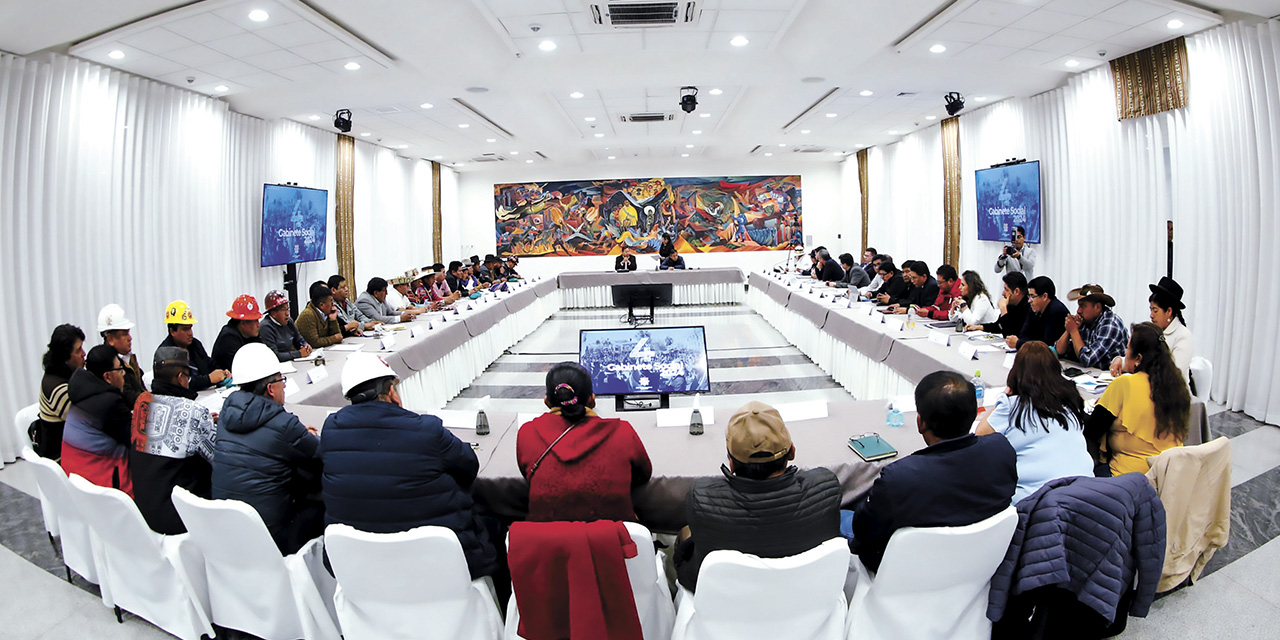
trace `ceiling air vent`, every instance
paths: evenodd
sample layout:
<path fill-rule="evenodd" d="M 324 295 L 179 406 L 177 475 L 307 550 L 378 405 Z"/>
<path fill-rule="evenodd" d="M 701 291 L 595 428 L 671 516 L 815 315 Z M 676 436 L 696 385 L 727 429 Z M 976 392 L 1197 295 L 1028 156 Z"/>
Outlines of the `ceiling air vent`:
<path fill-rule="evenodd" d="M 470 162 L 475 163 L 489 163 L 506 161 L 505 157 L 492 153 L 487 153 L 480 156 L 471 158 Z"/>
<path fill-rule="evenodd" d="M 381 115 L 387 115 L 392 114 L 399 113 L 403 111 L 400 107 L 394 106 L 386 106 L 384 107 L 374 107 L 370 109 L 375 113 Z"/>
<path fill-rule="evenodd" d="M 791 150 L 795 153 L 804 154 L 817 154 L 828 153 L 828 149 L 824 147 L 809 145 L 802 145 Z"/>
<path fill-rule="evenodd" d="M 674 113 L 650 112 L 647 113 L 634 113 L 619 116 L 619 122 L 640 123 L 645 123 L 664 122 L 674 120 Z"/>
<path fill-rule="evenodd" d="M 631 0 L 620 2 L 590 2 L 588 6 L 593 23 L 600 26 L 619 28 L 637 28 L 670 27 L 697 23 L 699 13 L 698 2 L 693 0 L 675 1 L 653 0 Z"/>
<path fill-rule="evenodd" d="M 918 95 L 918 92 L 898 92 L 895 97 L 913 97 Z"/>

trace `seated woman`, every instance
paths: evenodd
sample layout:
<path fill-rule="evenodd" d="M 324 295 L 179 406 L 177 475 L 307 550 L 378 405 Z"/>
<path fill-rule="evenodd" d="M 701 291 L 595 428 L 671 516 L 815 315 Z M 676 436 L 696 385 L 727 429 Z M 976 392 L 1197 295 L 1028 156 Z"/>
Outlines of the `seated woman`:
<path fill-rule="evenodd" d="M 1084 408 L 1082 399 L 1074 383 L 1063 377 L 1060 361 L 1044 342 L 1030 341 L 1019 350 L 1007 378 L 1006 396 L 1000 398 L 993 410 L 983 420 L 975 432 L 980 436 L 999 433 L 1005 436 L 1017 454 L 1017 487 L 1012 499 L 1014 504 L 1034 493 L 1048 481 L 1064 477 L 1093 475 L 1093 464 L 1083 433 Z"/>
<path fill-rule="evenodd" d="M 38 420 L 30 426 L 28 433 L 37 454 L 52 460 L 60 460 L 65 420 L 71 403 L 68 388 L 70 378 L 74 372 L 84 367 L 86 355 L 83 346 L 85 335 L 78 327 L 64 323 L 54 329 L 43 359 L 44 374 L 41 382 Z"/>
<path fill-rule="evenodd" d="M 516 456 L 519 468 L 529 484 L 529 521 L 590 521 L 601 520 L 634 521 L 636 517 L 631 497 L 634 489 L 650 480 L 652 468 L 647 452 L 631 425 L 624 420 L 600 418 L 593 410 L 596 401 L 589 372 L 577 363 L 563 362 L 554 366 L 547 374 L 545 403 L 550 411 L 523 425 L 518 432 Z"/>
<path fill-rule="evenodd" d="M 1153 323 L 1134 324 L 1123 364 L 1125 374 L 1115 379 L 1107 388 L 1086 425 L 1085 435 L 1091 446 L 1099 450 L 1099 465 L 1096 474 L 1114 476 L 1132 472 L 1145 473 L 1150 469 L 1146 459 L 1183 443 L 1188 433 L 1191 399 L 1187 383 L 1174 363 L 1163 332 Z"/>
<path fill-rule="evenodd" d="M 986 289 L 981 277 L 973 270 L 963 272 L 961 280 L 961 296 L 953 301 L 953 306 L 950 317 L 953 321 L 958 318 L 962 319 L 968 331 L 981 330 L 983 324 L 995 322 L 999 319 L 999 312 Z"/>
<path fill-rule="evenodd" d="M 1186 380 L 1190 383 L 1190 363 L 1194 353 L 1193 338 L 1182 313 L 1186 306 L 1182 301 L 1183 293 L 1182 287 L 1170 277 L 1164 275 L 1157 284 L 1148 285 L 1152 293 L 1149 298 L 1150 321 L 1162 330 L 1174 362 Z M 1117 357 L 1112 361 L 1111 369 L 1112 375 L 1119 375 L 1123 364 L 1123 357 Z"/>

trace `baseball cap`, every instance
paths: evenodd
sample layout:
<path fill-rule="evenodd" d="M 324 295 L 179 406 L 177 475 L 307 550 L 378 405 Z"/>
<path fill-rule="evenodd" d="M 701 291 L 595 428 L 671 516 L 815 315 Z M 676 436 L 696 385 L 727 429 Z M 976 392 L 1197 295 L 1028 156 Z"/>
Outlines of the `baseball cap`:
<path fill-rule="evenodd" d="M 729 420 L 726 433 L 726 442 L 729 455 L 735 460 L 742 462 L 770 462 L 786 456 L 793 446 L 790 434 L 777 410 L 763 402 L 751 401 L 739 408 Z"/>

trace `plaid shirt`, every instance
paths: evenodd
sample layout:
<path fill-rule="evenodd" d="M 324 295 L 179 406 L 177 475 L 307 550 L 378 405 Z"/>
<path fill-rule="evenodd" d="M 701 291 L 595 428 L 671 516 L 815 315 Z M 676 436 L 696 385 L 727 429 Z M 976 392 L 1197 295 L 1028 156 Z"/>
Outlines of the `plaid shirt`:
<path fill-rule="evenodd" d="M 1122 320 L 1109 308 L 1104 306 L 1103 311 L 1094 322 L 1080 327 L 1080 332 L 1084 345 L 1078 346 L 1077 359 L 1080 363 L 1088 367 L 1107 369 L 1114 357 L 1124 356 L 1129 337 L 1127 328 Z"/>

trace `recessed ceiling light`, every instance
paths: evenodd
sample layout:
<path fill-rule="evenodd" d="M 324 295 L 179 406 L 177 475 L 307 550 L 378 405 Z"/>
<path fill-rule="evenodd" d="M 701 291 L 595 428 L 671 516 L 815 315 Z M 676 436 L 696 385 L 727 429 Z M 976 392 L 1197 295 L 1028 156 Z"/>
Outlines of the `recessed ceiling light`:
<path fill-rule="evenodd" d="M 452 165 L 455 167 L 460 167 L 465 166 L 465 163 L 461 162 L 457 162 Z"/>
<path fill-rule="evenodd" d="M 532 163 L 534 162 L 533 159 L 526 159 L 525 162 L 528 163 Z"/>
<path fill-rule="evenodd" d="M 860 93 L 861 96 L 866 97 L 872 96 L 874 92 L 870 90 L 862 90 Z"/>
<path fill-rule="evenodd" d="M 556 50 L 557 46 L 555 42 L 551 40 L 545 40 L 538 44 L 538 48 L 543 51 L 551 51 Z"/>
<path fill-rule="evenodd" d="M 519 151 L 512 151 L 511 150 L 510 155 L 518 155 L 519 153 Z"/>
<path fill-rule="evenodd" d="M 763 154 L 763 155 L 767 157 L 770 157 L 774 154 L 771 152 L 767 152 Z"/>
<path fill-rule="evenodd" d="M 709 91 L 710 96 L 711 95 L 720 95 L 724 92 L 720 89 L 718 88 L 714 88 Z"/>
<path fill-rule="evenodd" d="M 361 138 L 362 137 L 367 137 L 371 135 L 371 133 L 369 132 L 364 132 L 360 133 Z"/>
<path fill-rule="evenodd" d="M 702 134 L 702 131 L 700 130 L 693 130 L 691 133 L 694 135 L 698 135 Z"/>
<path fill-rule="evenodd" d="M 809 134 L 810 132 L 810 130 L 808 129 L 804 129 L 799 132 L 802 134 Z"/>
<path fill-rule="evenodd" d="M 592 122 L 596 121 L 596 117 L 593 117 L 589 116 L 584 118 L 584 121 L 588 122 Z"/>
<path fill-rule="evenodd" d="M 120 50 L 112 50 L 107 54 L 109 58 L 117 60 L 125 58 L 125 53 Z"/>
<path fill-rule="evenodd" d="M 398 149 L 404 149 L 408 148 L 409 145 L 406 144 L 402 144 L 397 146 Z"/>
<path fill-rule="evenodd" d="M 866 147 L 866 145 L 860 143 L 856 145 L 856 148 L 861 149 Z"/>
<path fill-rule="evenodd" d="M 896 130 L 890 130 L 889 129 L 888 134 L 893 135 L 898 135 L 900 131 Z"/>
<path fill-rule="evenodd" d="M 308 117 L 310 118 L 309 119 L 313 121 L 320 120 L 321 116 L 319 115 L 312 115 Z"/>
<path fill-rule="evenodd" d="M 438 160 L 443 158 L 443 156 L 441 155 L 437 155 L 432 157 L 434 158 L 432 159 Z"/>
<path fill-rule="evenodd" d="M 570 97 L 574 99 L 579 99 L 585 96 L 584 95 L 584 94 L 580 92 L 575 91 L 570 94 Z"/>
<path fill-rule="evenodd" d="M 269 15 L 266 11 L 259 9 L 251 11 L 248 15 L 249 19 L 255 22 L 263 22 L 269 20 Z"/>
<path fill-rule="evenodd" d="M 690 154 L 686 153 L 682 153 L 681 156 L 681 157 L 685 157 L 685 158 L 689 157 Z"/>
<path fill-rule="evenodd" d="M 1065 66 L 1072 68 L 1079 66 L 1079 61 L 1074 59 L 1070 59 L 1065 62 Z"/>
<path fill-rule="evenodd" d="M 982 102 L 987 100 L 987 96 L 978 96 L 974 98 L 975 101 Z"/>
<path fill-rule="evenodd" d="M 844 155 L 844 152 L 840 151 L 835 151 L 837 152 L 833 152 L 834 157 L 835 156 L 839 156 Z"/>
<path fill-rule="evenodd" d="M 420 108 L 425 109 L 429 109 L 433 108 L 434 105 L 431 103 L 425 103 L 425 102 L 420 104 Z"/>
<path fill-rule="evenodd" d="M 936 118 L 936 116 L 932 115 L 927 115 L 926 118 L 928 120 L 935 120 Z"/>
<path fill-rule="evenodd" d="M 826 117 L 831 118 L 835 118 L 839 114 L 835 113 L 828 113 L 827 112 Z"/>
<path fill-rule="evenodd" d="M 355 71 L 360 69 L 361 65 L 358 63 L 353 61 L 345 64 L 344 69 L 351 71 Z"/>
<path fill-rule="evenodd" d="M 1172 19 L 1167 22 L 1167 27 L 1174 30 L 1182 28 L 1184 25 L 1183 21 L 1176 19 Z"/>
<path fill-rule="evenodd" d="M 778 143 L 777 147 L 785 147 L 786 145 L 786 143 Z"/>
<path fill-rule="evenodd" d="M 466 129 L 464 128 L 469 128 L 470 125 L 466 123 L 461 123 L 463 124 L 459 124 L 458 127 L 461 128 Z"/>
<path fill-rule="evenodd" d="M 607 157 L 610 160 L 612 160 L 616 159 L 616 156 L 611 155 Z"/>
<path fill-rule="evenodd" d="M 694 145 L 692 144 L 686 144 L 685 147 L 690 149 L 694 148 Z"/>
<path fill-rule="evenodd" d="M 709 113 L 703 112 L 705 113 L 700 114 L 700 117 L 703 118 L 707 118 L 711 117 L 711 114 Z"/>
<path fill-rule="evenodd" d="M 602 133 L 595 133 L 593 137 L 600 138 L 604 137 L 604 134 Z"/>
<path fill-rule="evenodd" d="M 225 92 L 229 90 L 229 88 L 225 85 L 217 85 L 214 90 L 217 92 Z"/>
<path fill-rule="evenodd" d="M 945 52 L 947 49 L 945 45 L 941 44 L 935 44 L 930 47 L 929 51 L 932 53 L 939 54 Z"/>
<path fill-rule="evenodd" d="M 492 143 L 496 142 L 496 139 L 492 138 L 485 139 L 487 143 Z"/>
<path fill-rule="evenodd" d="M 742 47 L 747 45 L 749 41 L 745 36 L 739 35 L 731 39 L 730 44 L 736 47 Z"/>

